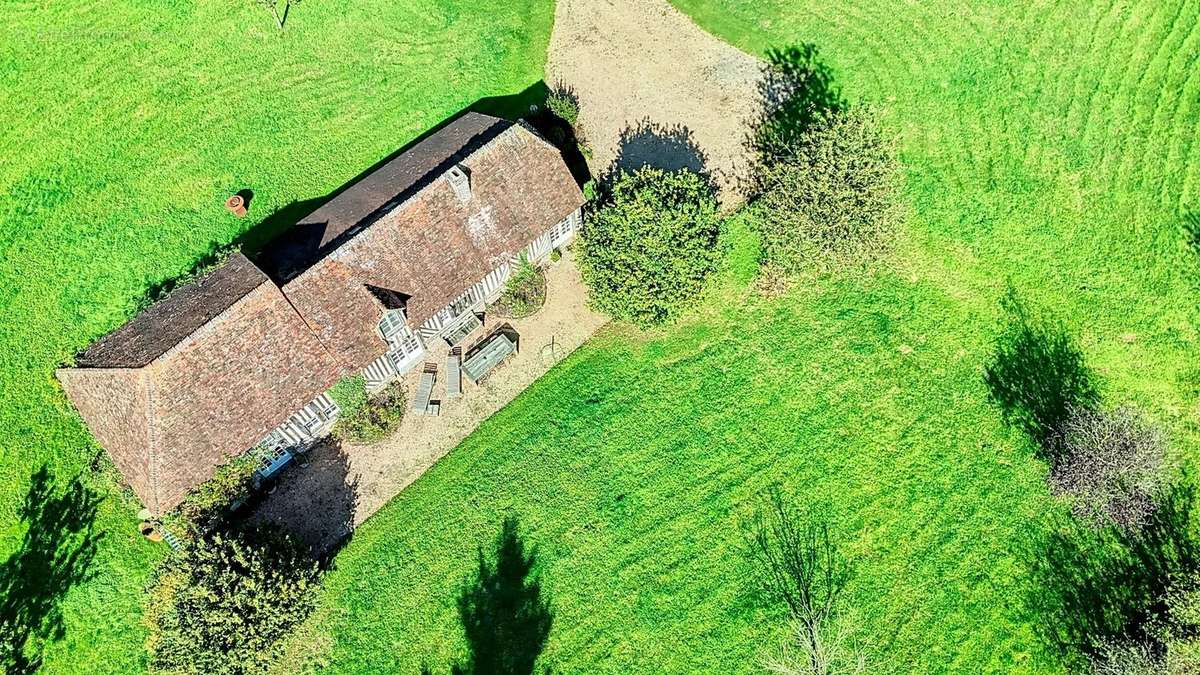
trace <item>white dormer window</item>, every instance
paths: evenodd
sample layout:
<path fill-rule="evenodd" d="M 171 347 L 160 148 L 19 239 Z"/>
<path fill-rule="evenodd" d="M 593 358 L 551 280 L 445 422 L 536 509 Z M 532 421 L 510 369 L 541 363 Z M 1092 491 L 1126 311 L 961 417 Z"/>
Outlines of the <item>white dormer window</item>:
<path fill-rule="evenodd" d="M 387 340 L 401 332 L 406 326 L 406 319 L 402 310 L 388 310 L 379 323 L 379 330 L 383 338 Z"/>
<path fill-rule="evenodd" d="M 449 169 L 447 173 L 447 178 L 458 200 L 463 203 L 470 201 L 471 197 L 471 189 L 469 173 L 464 165 L 458 164 Z"/>

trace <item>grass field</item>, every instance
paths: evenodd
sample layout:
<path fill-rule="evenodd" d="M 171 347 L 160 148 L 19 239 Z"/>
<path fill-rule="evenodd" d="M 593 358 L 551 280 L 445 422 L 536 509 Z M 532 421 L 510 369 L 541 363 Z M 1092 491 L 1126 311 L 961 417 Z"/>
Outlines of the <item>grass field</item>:
<path fill-rule="evenodd" d="M 53 380 L 53 367 L 129 317 L 146 289 L 185 272 L 215 246 L 229 242 L 287 205 L 324 196 L 448 116 L 483 97 L 513 94 L 540 80 L 553 12 L 551 0 L 481 3 L 464 0 L 369 0 L 349 4 L 315 2 L 298 5 L 281 33 L 266 12 L 249 1 L 40 3 L 17 0 L 0 6 L 0 200 L 0 423 L 0 553 L 15 552 L 26 528 L 17 514 L 35 468 L 47 463 L 61 483 L 88 467 L 97 450 Z M 95 526 L 102 538 L 87 580 L 74 586 L 61 603 L 66 633 L 46 654 L 45 672 L 136 672 L 143 658 L 139 591 L 159 551 L 135 536 L 135 511 L 103 476 L 85 481 L 106 495 Z M 226 195 L 247 188 L 255 191 L 247 220 L 236 220 L 221 208 Z M 54 596 L 53 589 L 24 588 L 32 596 Z"/>
<path fill-rule="evenodd" d="M 751 291 L 754 243 L 740 220 L 730 225 L 730 266 L 696 315 L 659 333 L 610 328 L 494 418 L 364 526 L 341 554 L 304 644 L 326 646 L 330 672 L 414 672 L 422 660 L 440 670 L 464 652 L 455 610 L 456 591 L 473 568 L 476 545 L 489 545 L 504 515 L 516 514 L 538 555 L 556 614 L 543 662 L 559 672 L 744 672 L 781 636 L 780 614 L 759 602 L 747 586 L 740 529 L 766 487 L 777 482 L 798 502 L 828 508 L 858 569 L 848 596 L 855 632 L 877 672 L 1056 672 L 1062 665 L 1038 640 L 1026 566 L 1062 509 L 1050 500 L 1027 438 L 1003 426 L 981 379 L 1001 317 L 997 302 L 1009 285 L 1074 331 L 1108 402 L 1133 401 L 1166 426 L 1181 457 L 1194 461 L 1200 437 L 1200 370 L 1196 367 L 1199 265 L 1182 232 L 1186 213 L 1200 209 L 1200 144 L 1193 143 L 1200 118 L 1200 2 L 915 3 L 676 0 L 700 24 L 752 53 L 800 41 L 817 43 L 851 100 L 873 102 L 899 140 L 913 216 L 900 246 L 877 274 L 809 278 L 775 301 Z"/>

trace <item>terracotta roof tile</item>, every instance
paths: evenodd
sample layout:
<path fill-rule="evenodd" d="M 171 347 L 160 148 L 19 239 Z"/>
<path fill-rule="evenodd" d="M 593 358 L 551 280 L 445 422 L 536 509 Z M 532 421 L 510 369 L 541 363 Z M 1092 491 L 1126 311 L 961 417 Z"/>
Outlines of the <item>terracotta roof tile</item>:
<path fill-rule="evenodd" d="M 346 366 L 361 368 L 386 351 L 386 345 L 375 330 L 383 308 L 367 287 L 379 287 L 405 295 L 409 323 L 416 328 L 539 236 L 582 206 L 583 196 L 556 149 L 521 125 L 497 122 L 504 128 L 484 144 L 464 155 L 454 164 L 467 168 L 472 193 L 465 204 L 455 194 L 444 171 L 400 204 L 374 218 L 371 224 L 327 253 L 326 257 L 284 285 L 283 291 Z"/>

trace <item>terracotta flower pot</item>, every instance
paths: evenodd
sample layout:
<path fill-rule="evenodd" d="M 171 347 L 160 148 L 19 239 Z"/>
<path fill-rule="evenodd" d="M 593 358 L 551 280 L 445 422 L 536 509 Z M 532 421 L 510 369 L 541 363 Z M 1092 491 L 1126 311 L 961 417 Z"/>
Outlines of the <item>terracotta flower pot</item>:
<path fill-rule="evenodd" d="M 245 206 L 245 202 L 244 198 L 236 194 L 229 197 L 225 203 L 226 208 L 237 217 L 244 217 L 247 212 Z"/>

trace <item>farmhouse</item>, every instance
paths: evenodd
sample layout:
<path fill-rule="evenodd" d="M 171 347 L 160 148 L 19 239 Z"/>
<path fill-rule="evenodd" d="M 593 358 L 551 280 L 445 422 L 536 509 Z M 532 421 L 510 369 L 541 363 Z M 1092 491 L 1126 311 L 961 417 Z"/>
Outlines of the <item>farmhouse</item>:
<path fill-rule="evenodd" d="M 328 433 L 339 409 L 326 392 L 340 377 L 361 373 L 375 390 L 421 363 L 427 346 L 438 339 L 456 347 L 480 332 L 485 306 L 497 297 L 521 255 L 536 262 L 569 241 L 581 223 L 583 197 L 557 149 L 522 124 L 468 112 L 337 195 L 266 247 L 255 263 L 238 252 L 213 271 L 180 288 L 86 350 L 73 366 L 56 372 L 71 401 L 144 504 L 157 514 L 171 509 L 227 459 L 254 449 L 260 455 L 264 474 L 275 469 L 296 449 Z"/>

